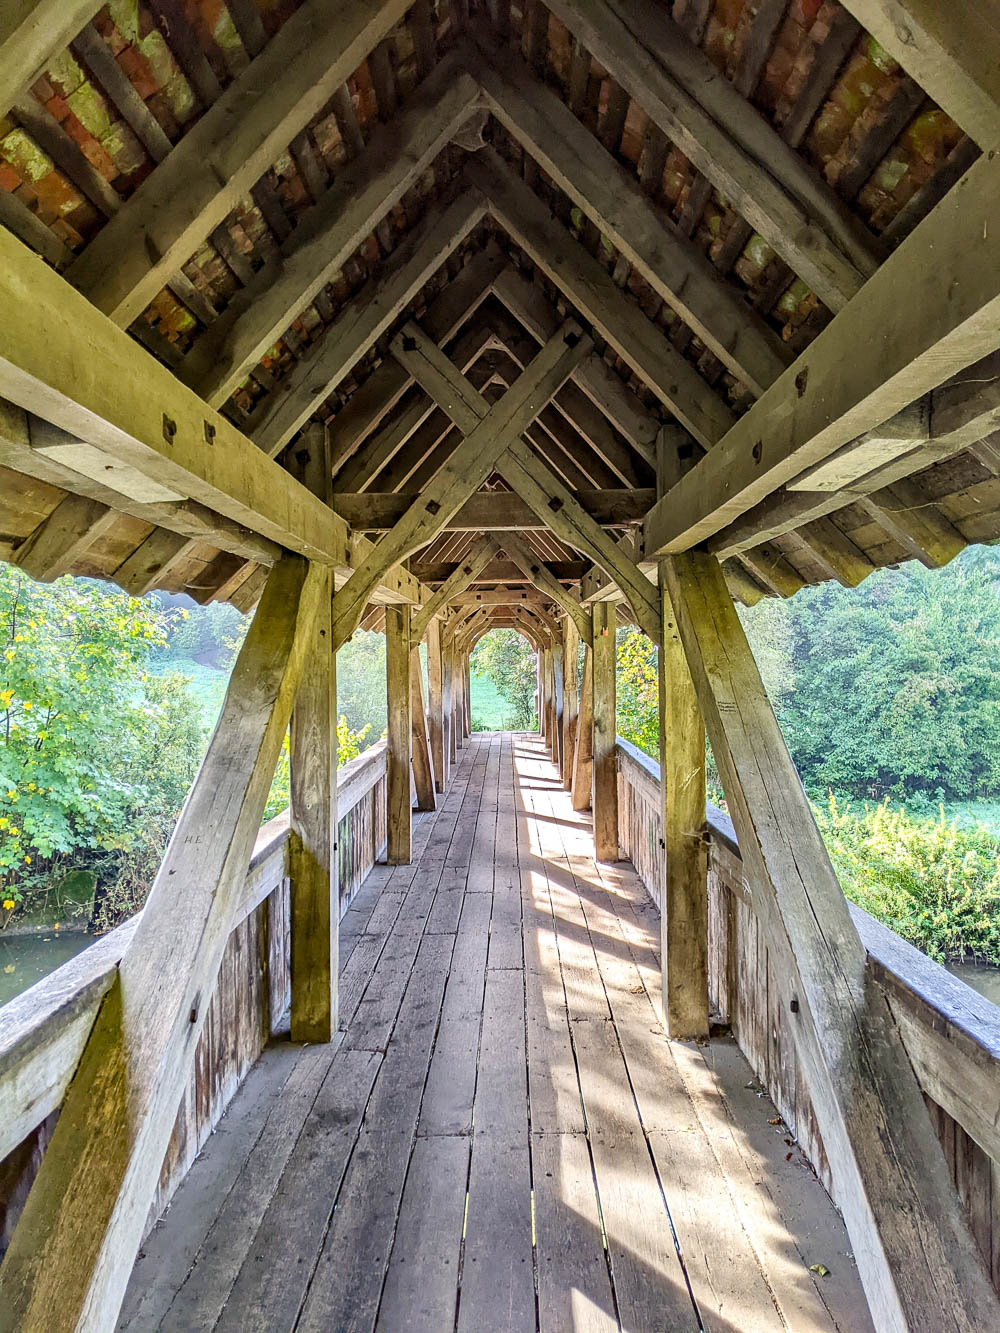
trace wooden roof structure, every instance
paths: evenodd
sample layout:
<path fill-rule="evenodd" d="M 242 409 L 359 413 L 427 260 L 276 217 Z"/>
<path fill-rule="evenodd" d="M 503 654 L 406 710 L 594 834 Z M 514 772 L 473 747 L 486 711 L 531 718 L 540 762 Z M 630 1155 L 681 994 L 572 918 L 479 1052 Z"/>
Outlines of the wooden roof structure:
<path fill-rule="evenodd" d="M 455 454 L 463 433 L 421 377 L 392 353 L 413 323 L 493 404 L 567 318 L 594 343 L 523 434 L 534 467 L 572 493 L 558 523 L 537 514 L 498 469 L 372 596 L 421 602 L 466 563 L 477 532 L 513 532 L 575 600 L 616 594 L 594 551 L 564 520 L 581 509 L 649 574 L 653 555 L 704 541 L 722 559 L 731 592 L 746 603 L 832 578 L 853 586 L 874 569 L 914 557 L 939 566 L 969 543 L 1000 538 L 1000 454 L 992 438 L 999 367 L 992 329 L 991 178 L 996 32 L 969 15 L 944 35 L 917 13 L 914 40 L 900 38 L 875 0 L 701 0 L 538 3 L 295 4 L 288 0 L 125 0 L 105 5 L 15 4 L 0 27 L 0 219 L 3 223 L 3 343 L 0 434 L 0 554 L 43 578 L 66 572 L 109 577 L 136 595 L 156 586 L 251 609 L 287 532 L 255 512 L 258 485 L 286 510 L 302 501 L 304 443 L 324 426 L 336 514 L 323 551 L 344 581 L 368 538 L 386 531 Z M 74 373 L 81 358 L 129 398 L 129 385 L 156 382 L 142 423 L 134 402 L 89 402 Z M 501 548 L 465 591 L 525 590 L 531 581 Z M 253 483 L 242 496 L 205 461 L 235 447 L 254 458 Z"/>
<path fill-rule="evenodd" d="M 897 1333 L 995 1326 L 998 1303 L 927 1114 L 917 1069 L 849 911 L 732 606 L 832 579 L 853 587 L 876 569 L 915 557 L 933 568 L 1000 529 L 1000 10 L 988 0 L 309 0 L 11 0 L 0 20 L 0 556 L 41 580 L 71 572 L 109 578 L 136 596 L 157 587 L 258 610 L 238 659 L 220 719 L 141 916 L 61 1098 L 62 1112 L 0 1272 L 2 1327 L 112 1329 L 214 986 L 282 741 L 291 724 L 291 1031 L 296 1040 L 330 1042 L 337 1030 L 336 651 L 360 626 L 385 627 L 388 710 L 384 805 L 388 863 L 411 862 L 411 781 L 430 810 L 469 728 L 468 651 L 492 625 L 517 627 L 539 650 L 539 722 L 576 810 L 592 805 L 595 861 L 620 855 L 613 625 L 623 616 L 660 646 L 659 864 L 664 1032 L 672 1038 L 708 1035 L 705 733 L 717 761 L 775 982 L 774 1004 L 789 1013 L 797 1075 L 807 1089 L 876 1326 Z M 428 724 L 416 647 L 426 635 L 430 657 Z"/>

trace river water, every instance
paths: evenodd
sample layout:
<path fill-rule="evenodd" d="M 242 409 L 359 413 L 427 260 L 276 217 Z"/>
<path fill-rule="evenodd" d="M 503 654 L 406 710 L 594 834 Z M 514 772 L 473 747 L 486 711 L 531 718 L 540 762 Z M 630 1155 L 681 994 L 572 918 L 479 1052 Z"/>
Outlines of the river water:
<path fill-rule="evenodd" d="M 947 970 L 964 981 L 974 989 L 978 991 L 993 1003 L 1000 1006 L 1000 968 L 971 963 L 953 963 L 946 966 Z"/>
<path fill-rule="evenodd" d="M 4 1004 L 86 948 L 94 938 L 82 931 L 48 931 L 41 934 L 0 935 L 0 1005 Z"/>

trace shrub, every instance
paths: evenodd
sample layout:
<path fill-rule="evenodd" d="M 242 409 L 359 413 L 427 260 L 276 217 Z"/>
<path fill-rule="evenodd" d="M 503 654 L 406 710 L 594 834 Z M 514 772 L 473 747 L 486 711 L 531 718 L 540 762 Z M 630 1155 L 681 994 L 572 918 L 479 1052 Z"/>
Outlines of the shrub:
<path fill-rule="evenodd" d="M 814 807 L 818 823 L 847 896 L 934 959 L 944 961 L 968 958 L 1000 966 L 1000 843 L 982 829 L 962 828 L 941 813 L 935 818 L 920 818 L 887 801 L 858 810 L 843 806 L 831 795 L 826 806 Z"/>

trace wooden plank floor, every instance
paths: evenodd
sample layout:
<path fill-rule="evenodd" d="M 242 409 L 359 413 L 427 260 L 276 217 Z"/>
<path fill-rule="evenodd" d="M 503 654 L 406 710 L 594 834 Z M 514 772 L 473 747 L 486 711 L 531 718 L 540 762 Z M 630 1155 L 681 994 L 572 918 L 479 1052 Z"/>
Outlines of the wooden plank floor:
<path fill-rule="evenodd" d="M 488 734 L 472 738 L 440 809 L 417 822 L 413 865 L 374 870 L 342 923 L 342 1031 L 327 1048 L 274 1044 L 255 1068 L 138 1259 L 120 1325 L 131 1330 L 461 1331 L 537 1330 L 706 1330 L 710 1333 L 866 1333 L 871 1325 L 842 1223 L 730 1038 L 701 1045 L 666 1042 L 657 1017 L 659 917 L 629 865 L 596 866 L 587 817 L 576 814 L 536 736 Z"/>

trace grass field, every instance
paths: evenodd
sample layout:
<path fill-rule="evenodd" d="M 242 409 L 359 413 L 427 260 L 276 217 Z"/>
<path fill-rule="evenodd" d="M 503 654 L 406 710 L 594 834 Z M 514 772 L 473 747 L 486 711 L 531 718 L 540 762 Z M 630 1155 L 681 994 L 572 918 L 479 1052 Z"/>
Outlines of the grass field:
<path fill-rule="evenodd" d="M 473 723 L 473 729 L 486 730 L 506 730 L 511 728 L 509 704 L 499 694 L 491 678 L 487 676 L 478 676 L 473 673 L 471 677 L 471 712 Z"/>
<path fill-rule="evenodd" d="M 160 669 L 163 673 L 176 672 L 188 678 L 190 683 L 190 688 L 201 706 L 206 724 L 210 727 L 215 725 L 229 679 L 228 672 L 223 672 L 190 659 L 171 659 L 161 664 Z"/>

